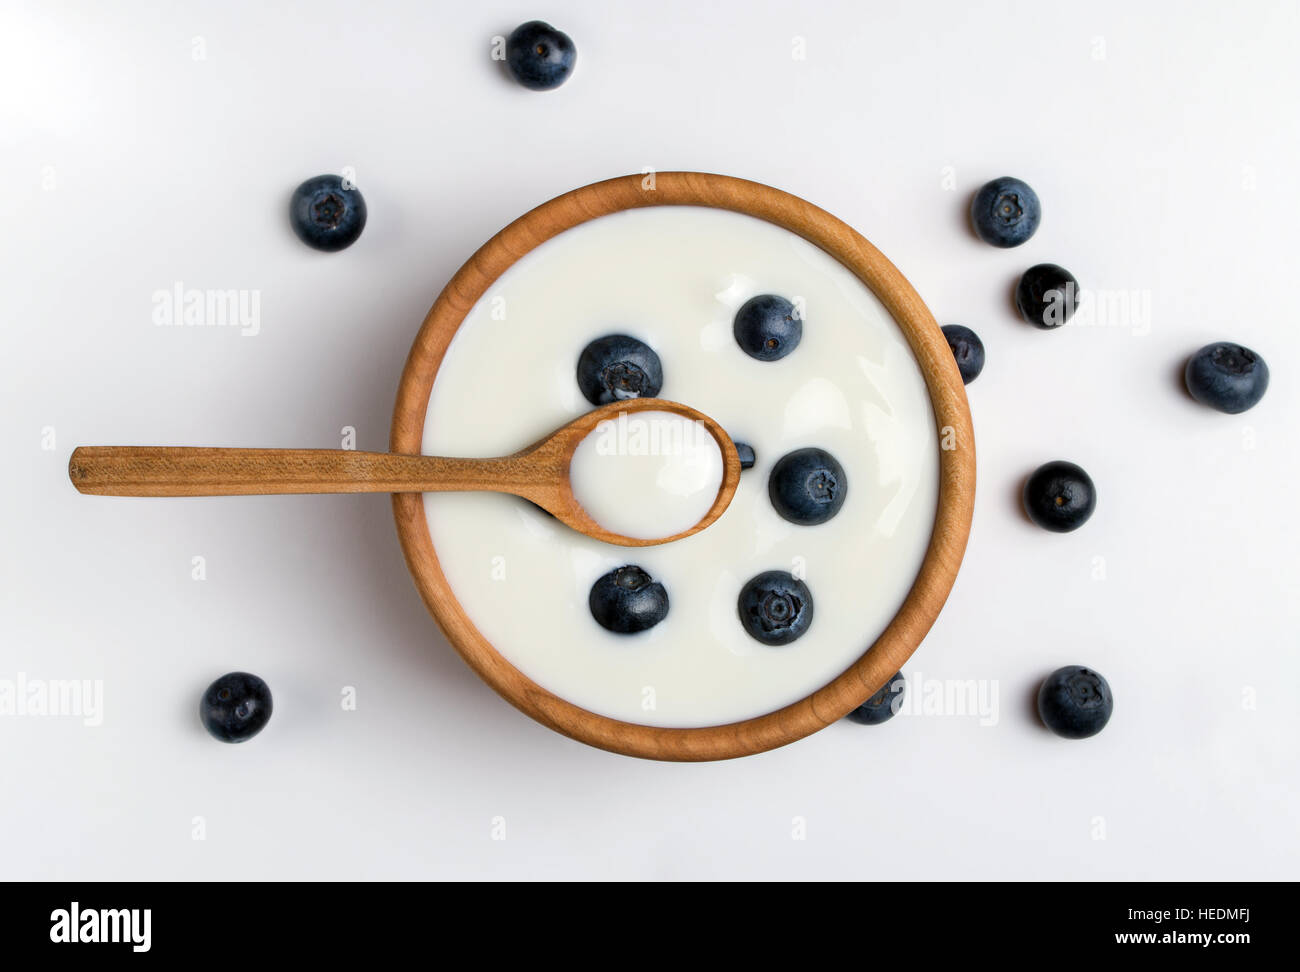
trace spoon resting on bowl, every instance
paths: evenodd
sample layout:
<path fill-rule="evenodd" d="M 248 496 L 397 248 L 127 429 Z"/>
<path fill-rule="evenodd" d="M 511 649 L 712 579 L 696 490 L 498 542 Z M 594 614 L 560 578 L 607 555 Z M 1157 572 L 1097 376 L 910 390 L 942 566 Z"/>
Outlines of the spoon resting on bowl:
<path fill-rule="evenodd" d="M 82 494 L 121 496 L 173 496 L 490 491 L 508 493 L 528 499 L 571 528 L 603 542 L 624 546 L 649 546 L 675 541 L 696 534 L 716 521 L 730 504 L 739 481 L 740 461 L 733 441 L 717 422 L 690 406 L 659 399 L 637 398 L 600 406 L 515 454 L 494 458 L 460 458 L 322 449 L 260 449 L 180 447 L 85 446 L 75 449 L 69 461 L 69 478 Z M 708 470 L 701 467 L 699 449 L 667 437 L 658 442 L 642 428 L 626 434 L 631 417 L 652 412 L 687 420 L 686 425 L 715 444 L 722 465 L 715 497 L 701 517 L 691 525 L 657 537 L 632 536 L 599 523 L 575 496 L 570 470 L 579 445 L 598 434 L 602 437 L 584 450 L 583 468 L 593 466 L 592 456 L 613 460 L 659 452 L 670 461 L 674 450 L 691 451 L 690 470 L 667 470 L 670 479 L 691 481 L 697 493 L 702 474 L 709 489 Z M 646 478 L 644 465 L 619 479 L 623 484 Z M 603 508 L 618 502 L 618 496 L 601 500 Z"/>

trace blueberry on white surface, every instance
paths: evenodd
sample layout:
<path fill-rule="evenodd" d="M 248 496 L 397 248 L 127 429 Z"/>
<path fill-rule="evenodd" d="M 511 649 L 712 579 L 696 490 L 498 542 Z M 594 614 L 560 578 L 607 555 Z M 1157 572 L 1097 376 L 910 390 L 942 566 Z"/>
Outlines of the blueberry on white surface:
<path fill-rule="evenodd" d="M 901 670 L 893 676 L 875 693 L 861 705 L 849 713 L 847 717 L 850 721 L 863 725 L 878 725 L 892 719 L 901 703 L 907 685 Z"/>
<path fill-rule="evenodd" d="M 1081 739 L 1095 735 L 1105 727 L 1113 712 L 1113 696 L 1107 681 L 1100 674 L 1083 666 L 1073 665 L 1058 669 L 1048 676 L 1040 687 L 1037 700 L 1038 712 L 1045 726 L 1059 736 L 1070 739 Z"/>
<path fill-rule="evenodd" d="M 199 714 L 203 726 L 215 738 L 226 743 L 238 743 L 250 739 L 264 728 L 272 715 L 272 697 L 266 682 L 258 676 L 244 672 L 231 672 L 215 680 L 205 691 L 200 702 Z"/>
<path fill-rule="evenodd" d="M 1036 265 L 1026 270 L 1016 288 L 1015 300 L 1018 311 L 1026 322 L 1043 329 L 1053 329 L 1066 323 L 1077 309 L 1080 295 L 1077 281 L 1071 273 L 1058 265 L 1047 263 Z"/>
<path fill-rule="evenodd" d="M 1027 479 L 1023 492 L 1023 503 L 1027 514 L 1034 523 L 1046 530 L 1061 533 L 1070 532 L 1080 527 L 1091 517 L 1096 505 L 1096 488 L 1090 476 L 1078 465 L 1064 460 L 1055 460 L 1042 465 Z"/>
<path fill-rule="evenodd" d="M 1226 342 L 1218 342 L 1201 348 L 1188 360 L 1184 374 L 1187 390 L 1198 402 L 1228 414 L 1238 414 L 1252 407 L 1261 400 L 1269 384 L 1269 370 L 1263 358 L 1253 351 L 1240 345 Z"/>
<path fill-rule="evenodd" d="M 332 252 L 346 248 L 357 240 L 365 227 L 367 216 L 366 204 L 358 188 L 337 175 L 321 175 L 307 180 L 298 186 L 291 198 L 289 210 L 292 228 L 301 241 L 318 250 Z"/>
<path fill-rule="evenodd" d="M 981 373 L 985 362 L 985 351 L 981 340 L 973 330 L 963 325 L 954 324 L 942 327 L 942 331 L 956 361 L 964 384 L 969 384 Z"/>
<path fill-rule="evenodd" d="M 970 214 L 973 229 L 982 241 L 994 246 L 1005 248 L 1021 245 L 1029 239 L 1037 229 L 1041 220 L 1041 206 L 1035 191 L 1023 181 L 1012 177 L 1002 177 L 984 184 L 972 199 Z"/>
<path fill-rule="evenodd" d="M 541 21 L 529 21 L 516 28 L 506 42 L 506 64 L 510 73 L 519 84 L 532 90 L 551 90 L 563 84 L 571 74 L 576 60 L 576 46 L 567 34 Z"/>

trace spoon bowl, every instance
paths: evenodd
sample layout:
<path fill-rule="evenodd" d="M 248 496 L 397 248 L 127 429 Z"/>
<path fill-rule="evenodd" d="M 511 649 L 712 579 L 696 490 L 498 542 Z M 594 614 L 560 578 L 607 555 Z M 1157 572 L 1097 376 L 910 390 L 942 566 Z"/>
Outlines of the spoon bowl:
<path fill-rule="evenodd" d="M 547 473 L 508 491 L 529 499 L 575 530 L 602 541 L 623 546 L 651 546 L 680 540 L 699 532 L 717 520 L 729 505 L 739 482 L 741 466 L 734 442 L 716 421 L 690 406 L 661 399 L 635 398 L 602 406 L 579 417 L 549 436 L 513 457 L 546 469 Z M 688 529 L 660 538 L 637 538 L 618 533 L 601 525 L 585 510 L 574 495 L 569 473 L 574 454 L 579 444 L 596 430 L 601 423 L 640 412 L 668 412 L 702 424 L 719 448 L 722 458 L 722 479 L 713 503 L 703 517 Z"/>

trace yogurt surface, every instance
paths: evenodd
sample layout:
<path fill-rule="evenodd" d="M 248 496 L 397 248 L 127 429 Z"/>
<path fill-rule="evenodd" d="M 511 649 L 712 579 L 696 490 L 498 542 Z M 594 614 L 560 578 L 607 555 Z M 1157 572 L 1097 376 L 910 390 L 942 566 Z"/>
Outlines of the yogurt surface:
<path fill-rule="evenodd" d="M 905 337 L 874 294 L 834 258 L 783 228 L 745 215 L 701 207 L 659 206 L 608 215 L 568 230 L 532 251 L 503 274 L 469 313 L 444 357 L 431 393 L 423 440 L 425 453 L 487 457 L 516 451 L 592 408 L 575 382 L 576 360 L 589 340 L 615 332 L 635 336 L 657 351 L 664 369 L 661 397 L 695 406 L 756 450 L 756 466 L 743 472 L 732 504 L 715 524 L 686 540 L 648 548 L 620 548 L 581 536 L 521 499 L 497 493 L 424 495 L 431 537 L 447 580 L 472 622 L 505 658 L 544 688 L 595 713 L 644 725 L 695 728 L 751 718 L 789 705 L 828 683 L 861 656 L 892 619 L 917 576 L 933 527 L 939 484 L 939 440 L 925 383 Z M 816 526 L 798 526 L 779 517 L 768 498 L 768 474 L 782 454 L 807 446 L 823 447 L 839 460 L 851 485 L 845 505 L 833 519 Z M 736 598 L 747 579 L 772 569 L 791 571 L 807 583 L 816 601 L 816 617 L 806 635 L 784 647 L 763 646 L 742 630 Z M 650 630 L 629 636 L 607 632 L 592 619 L 587 601 L 594 580 L 624 564 L 637 564 L 666 586 L 671 604 L 667 617 Z M 731 331 L 735 312 L 748 298 L 767 292 L 794 300 L 804 320 L 802 341 L 790 355 L 776 362 L 754 361 L 738 347 Z M 588 497 L 595 506 L 608 498 L 595 489 Z"/>
<path fill-rule="evenodd" d="M 641 539 L 655 539 L 676 535 L 696 525 L 711 508 L 721 486 L 723 471 L 721 450 L 705 425 L 670 412 L 644 411 L 601 422 L 577 447 L 570 465 L 570 482 L 575 499 L 600 525 L 623 536 Z"/>

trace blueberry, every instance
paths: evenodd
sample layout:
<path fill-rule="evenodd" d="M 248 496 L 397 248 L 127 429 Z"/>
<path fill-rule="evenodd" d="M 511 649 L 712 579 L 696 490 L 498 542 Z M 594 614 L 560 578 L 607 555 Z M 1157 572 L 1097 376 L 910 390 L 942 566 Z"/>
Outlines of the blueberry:
<path fill-rule="evenodd" d="M 584 396 L 594 405 L 602 405 L 625 399 L 657 396 L 663 384 L 662 367 L 658 355 L 645 343 L 628 335 L 614 334 L 599 338 L 588 344 L 579 357 L 577 368 L 577 381 Z"/>
<path fill-rule="evenodd" d="M 864 703 L 849 713 L 847 718 L 856 723 L 864 725 L 876 725 L 886 722 L 896 714 L 897 707 L 901 705 L 906 685 L 905 679 L 901 671 L 893 676 L 874 694 Z"/>
<path fill-rule="evenodd" d="M 292 228 L 301 241 L 318 250 L 333 252 L 346 248 L 356 241 L 363 231 L 367 217 L 366 205 L 361 193 L 355 186 L 336 175 L 322 175 L 307 180 L 297 187 L 292 196 L 289 209 Z"/>
<path fill-rule="evenodd" d="M 756 460 L 755 453 L 753 447 L 746 443 L 738 442 L 734 443 L 739 458 L 741 469 L 747 469 L 752 468 Z"/>
<path fill-rule="evenodd" d="M 220 677 L 205 690 L 200 702 L 199 713 L 202 724 L 213 737 L 226 743 L 238 743 L 250 739 L 264 728 L 272 715 L 272 696 L 266 682 L 258 676 L 243 672 L 232 672 Z"/>
<path fill-rule="evenodd" d="M 511 74 L 520 85 L 533 90 L 551 90 L 563 84 L 572 72 L 576 59 L 576 48 L 568 35 L 541 21 L 530 21 L 519 26 L 511 34 L 506 45 L 506 64 Z"/>
<path fill-rule="evenodd" d="M 1093 513 L 1096 505 L 1096 490 L 1092 480 L 1082 468 L 1068 461 L 1057 460 L 1043 464 L 1027 480 L 1023 493 L 1023 502 L 1027 514 L 1034 523 L 1047 530 L 1060 533 L 1070 532 L 1083 525 Z"/>
<path fill-rule="evenodd" d="M 793 642 L 807 631 L 812 621 L 814 608 L 811 593 L 806 584 L 786 571 L 773 570 L 760 573 L 745 584 L 738 597 L 738 612 L 742 625 L 751 636 L 765 644 L 779 646 Z"/>
<path fill-rule="evenodd" d="M 840 463 L 826 451 L 816 447 L 807 447 L 788 453 L 776 462 L 769 476 L 769 498 L 777 513 L 790 522 L 802 525 L 813 525 L 823 523 L 838 513 L 844 502 L 847 492 L 847 478 Z"/>
<path fill-rule="evenodd" d="M 1002 177 L 984 184 L 972 199 L 970 215 L 974 231 L 983 242 L 1002 248 L 1015 247 L 1027 241 L 1038 228 L 1041 218 L 1041 208 L 1039 200 L 1032 188 L 1022 181 L 1011 177 Z"/>
<path fill-rule="evenodd" d="M 982 342 L 976 333 L 964 325 L 955 324 L 942 327 L 942 331 L 955 358 L 964 384 L 972 382 L 981 372 L 985 362 L 985 352 Z"/>
<path fill-rule="evenodd" d="M 1074 314 L 1079 302 L 1078 284 L 1073 275 L 1063 268 L 1054 264 L 1040 264 L 1027 269 L 1016 287 L 1015 300 L 1017 308 L 1026 322 L 1045 329 L 1052 329 L 1065 323 Z"/>
<path fill-rule="evenodd" d="M 1038 712 L 1045 726 L 1057 735 L 1070 739 L 1081 739 L 1095 735 L 1103 729 L 1111 717 L 1113 709 L 1113 697 L 1107 681 L 1099 674 L 1085 667 L 1073 665 L 1058 669 L 1048 676 L 1039 689 L 1037 701 Z"/>
<path fill-rule="evenodd" d="M 635 633 L 649 629 L 665 618 L 669 608 L 668 595 L 662 583 L 653 580 L 647 572 L 635 565 L 626 565 L 601 576 L 592 586 L 589 597 L 589 608 L 596 621 L 607 630 L 621 634 Z"/>
<path fill-rule="evenodd" d="M 1256 353 L 1242 346 L 1224 342 L 1204 346 L 1190 358 L 1185 369 L 1185 382 L 1189 393 L 1199 402 L 1226 413 L 1235 414 L 1245 411 L 1259 402 L 1267 389 L 1269 381 L 1269 370 L 1264 360 Z"/>
<path fill-rule="evenodd" d="M 802 320 L 794 304 L 785 298 L 774 295 L 759 295 L 748 300 L 738 311 L 734 319 L 733 332 L 736 341 L 744 352 L 759 361 L 774 361 L 784 358 L 798 346 L 802 333 Z"/>

